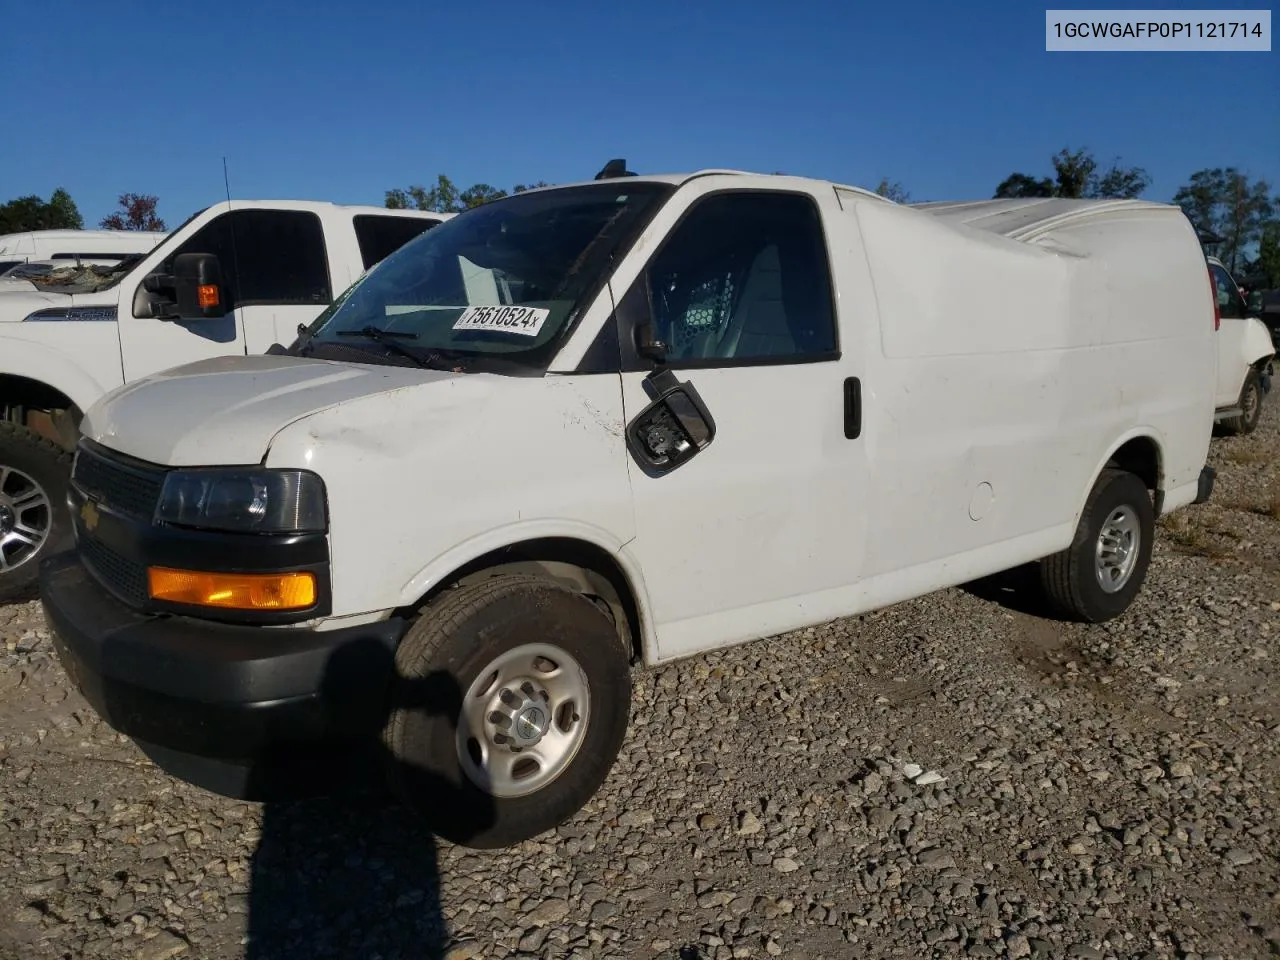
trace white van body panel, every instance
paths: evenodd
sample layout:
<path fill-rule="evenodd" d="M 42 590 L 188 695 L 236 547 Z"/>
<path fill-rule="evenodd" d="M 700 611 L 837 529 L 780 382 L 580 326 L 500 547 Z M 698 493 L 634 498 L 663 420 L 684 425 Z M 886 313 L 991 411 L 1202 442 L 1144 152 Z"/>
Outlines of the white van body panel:
<path fill-rule="evenodd" d="M 1213 299 L 1196 235 L 1178 208 L 1140 202 L 1000 201 L 909 208 L 838 185 L 792 178 L 710 173 L 689 178 L 655 216 L 542 376 L 451 373 L 280 357 L 215 361 L 149 379 L 104 399 L 86 418 L 86 435 L 126 454 L 170 465 L 249 463 L 314 470 L 325 480 L 331 510 L 332 620 L 373 617 L 411 605 L 473 559 L 528 539 L 563 537 L 587 542 L 613 555 L 627 576 L 640 613 L 646 660 L 656 662 L 864 611 L 1041 558 L 1068 546 L 1090 488 L 1112 455 L 1130 440 L 1158 451 L 1157 494 L 1166 511 L 1191 502 L 1207 454 L 1214 409 Z M 625 427 L 647 402 L 640 372 L 578 374 L 577 365 L 683 212 L 711 191 L 738 189 L 797 190 L 814 199 L 826 235 L 841 351 L 836 360 L 679 369 L 679 378 L 695 386 L 718 424 L 714 442 L 685 467 L 656 477 L 639 470 L 626 448 Z M 863 430 L 854 440 L 843 433 L 842 385 L 851 376 L 863 382 Z"/>

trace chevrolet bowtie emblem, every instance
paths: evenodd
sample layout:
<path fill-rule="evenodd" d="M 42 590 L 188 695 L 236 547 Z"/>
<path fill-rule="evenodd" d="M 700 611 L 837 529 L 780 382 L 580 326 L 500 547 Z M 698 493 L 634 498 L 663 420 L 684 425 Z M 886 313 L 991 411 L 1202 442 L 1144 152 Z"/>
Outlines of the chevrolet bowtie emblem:
<path fill-rule="evenodd" d="M 80 510 L 80 516 L 87 530 L 93 532 L 98 524 L 99 518 L 99 513 L 97 507 L 92 501 L 86 500 Z"/>

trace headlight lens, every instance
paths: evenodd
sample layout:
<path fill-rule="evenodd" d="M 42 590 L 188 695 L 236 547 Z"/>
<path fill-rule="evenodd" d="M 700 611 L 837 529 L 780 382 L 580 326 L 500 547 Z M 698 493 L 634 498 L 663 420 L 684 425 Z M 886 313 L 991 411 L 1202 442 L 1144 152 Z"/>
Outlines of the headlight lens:
<path fill-rule="evenodd" d="M 327 526 L 324 483 L 317 474 L 301 470 L 220 469 L 216 470 L 178 471 L 167 474 L 155 516 L 157 522 L 214 530 L 267 533 L 324 532 Z"/>

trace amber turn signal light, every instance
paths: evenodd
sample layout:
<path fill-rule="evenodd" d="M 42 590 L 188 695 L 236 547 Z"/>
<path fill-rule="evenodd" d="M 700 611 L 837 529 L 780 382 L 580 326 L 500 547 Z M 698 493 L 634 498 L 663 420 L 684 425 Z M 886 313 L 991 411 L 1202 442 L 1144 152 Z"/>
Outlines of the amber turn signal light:
<path fill-rule="evenodd" d="M 148 569 L 149 595 L 154 599 L 178 604 L 246 610 L 285 610 L 307 608 L 316 602 L 316 583 L 314 574 L 307 572 L 293 572 L 274 574 L 241 574 L 200 572 L 158 567 Z"/>
<path fill-rule="evenodd" d="M 204 309 L 218 306 L 220 298 L 217 284 L 203 284 L 198 286 L 197 291 L 198 304 L 200 308 Z"/>

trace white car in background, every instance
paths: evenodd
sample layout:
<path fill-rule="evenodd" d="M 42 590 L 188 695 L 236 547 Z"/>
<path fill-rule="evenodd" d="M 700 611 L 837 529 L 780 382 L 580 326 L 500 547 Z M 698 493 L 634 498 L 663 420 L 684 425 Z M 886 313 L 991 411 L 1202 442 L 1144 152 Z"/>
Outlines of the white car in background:
<path fill-rule="evenodd" d="M 29 231 L 0 235 L 0 273 L 20 264 L 46 260 L 67 260 L 100 258 L 117 262 L 126 258 L 147 253 L 166 236 L 165 232 L 119 230 L 89 230 L 58 229 Z"/>
<path fill-rule="evenodd" d="M 1260 418 L 1263 398 L 1270 391 L 1275 349 L 1269 329 L 1258 317 L 1249 314 L 1245 301 L 1230 273 L 1218 258 L 1208 257 L 1208 268 L 1214 283 L 1218 321 L 1216 419 L 1226 433 L 1240 435 L 1253 432 Z"/>

